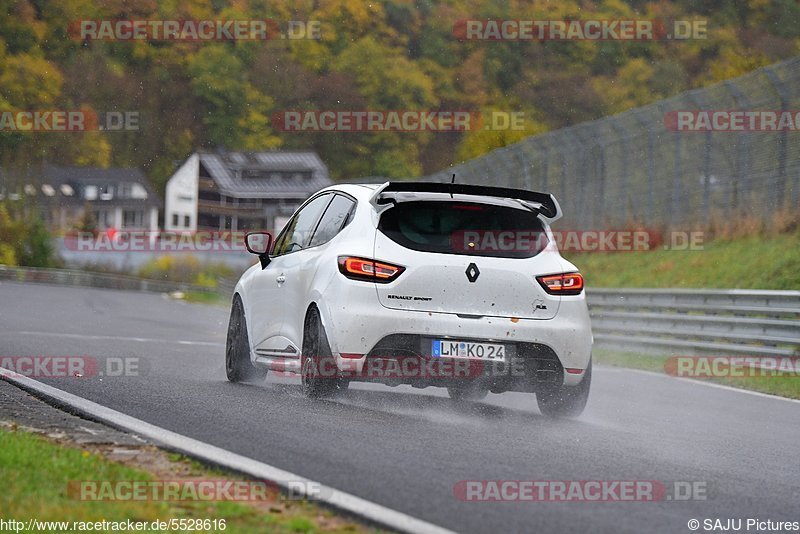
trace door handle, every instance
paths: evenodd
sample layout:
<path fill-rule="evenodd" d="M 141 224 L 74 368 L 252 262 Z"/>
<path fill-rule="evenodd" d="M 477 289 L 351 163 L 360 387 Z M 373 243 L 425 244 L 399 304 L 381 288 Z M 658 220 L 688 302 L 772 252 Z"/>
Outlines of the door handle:
<path fill-rule="evenodd" d="M 276 279 L 277 284 L 281 284 L 285 282 L 286 280 L 286 278 L 284 274 L 280 274 Z"/>

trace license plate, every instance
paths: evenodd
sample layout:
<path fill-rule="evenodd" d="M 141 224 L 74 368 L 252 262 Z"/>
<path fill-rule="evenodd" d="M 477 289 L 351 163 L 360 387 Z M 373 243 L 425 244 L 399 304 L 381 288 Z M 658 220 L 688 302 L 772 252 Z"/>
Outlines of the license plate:
<path fill-rule="evenodd" d="M 432 340 L 432 357 L 436 358 L 440 357 L 504 362 L 506 358 L 506 347 L 501 344 L 496 344 L 464 341 L 452 340 Z"/>

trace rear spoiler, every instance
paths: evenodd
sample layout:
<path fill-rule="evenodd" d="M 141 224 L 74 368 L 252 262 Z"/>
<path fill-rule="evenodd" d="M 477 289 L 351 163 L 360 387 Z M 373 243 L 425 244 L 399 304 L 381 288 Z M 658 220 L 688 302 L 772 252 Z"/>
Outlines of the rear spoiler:
<path fill-rule="evenodd" d="M 439 193 L 478 196 L 485 196 L 517 200 L 524 202 L 532 202 L 539 205 L 531 208 L 551 222 L 561 217 L 561 209 L 555 197 L 550 194 L 520 189 L 500 187 L 464 184 L 439 182 L 387 182 L 376 190 L 370 201 L 373 205 L 378 206 L 393 202 L 396 193 Z"/>

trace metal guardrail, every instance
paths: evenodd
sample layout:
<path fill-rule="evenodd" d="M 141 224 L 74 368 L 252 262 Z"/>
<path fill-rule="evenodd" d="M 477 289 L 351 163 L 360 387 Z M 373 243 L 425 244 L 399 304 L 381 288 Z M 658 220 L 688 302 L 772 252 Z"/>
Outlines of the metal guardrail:
<path fill-rule="evenodd" d="M 0 265 L 0 281 L 7 281 L 35 283 L 46 283 L 59 285 L 142 291 L 166 293 L 176 291 L 214 292 L 214 289 L 185 283 L 162 280 L 145 279 L 124 275 L 83 271 L 45 268 L 19 267 L 12 267 Z"/>
<path fill-rule="evenodd" d="M 657 289 L 610 289 L 594 288 L 587 292 L 596 346 L 630 351 L 700 353 L 793 356 L 800 356 L 800 291 Z M 0 266 L 0 281 L 8 281 L 156 292 L 188 291 L 215 292 L 228 298 L 232 295 L 236 279 L 219 279 L 217 289 L 177 282 L 143 279 L 130 276 L 69 270 Z"/>
<path fill-rule="evenodd" d="M 713 353 L 718 354 L 789 356 L 800 356 L 800 291 L 730 290 L 660 289 L 593 289 L 587 291 L 595 342 L 600 347 L 651 352 Z"/>

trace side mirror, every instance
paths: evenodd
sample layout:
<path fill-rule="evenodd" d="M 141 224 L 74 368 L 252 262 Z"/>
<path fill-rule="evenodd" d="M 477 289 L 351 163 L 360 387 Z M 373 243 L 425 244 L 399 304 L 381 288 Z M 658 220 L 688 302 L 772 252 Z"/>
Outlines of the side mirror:
<path fill-rule="evenodd" d="M 251 232 L 246 234 L 244 239 L 247 250 L 253 254 L 258 255 L 263 270 L 270 263 L 269 252 L 271 251 L 273 238 L 269 232 Z"/>

